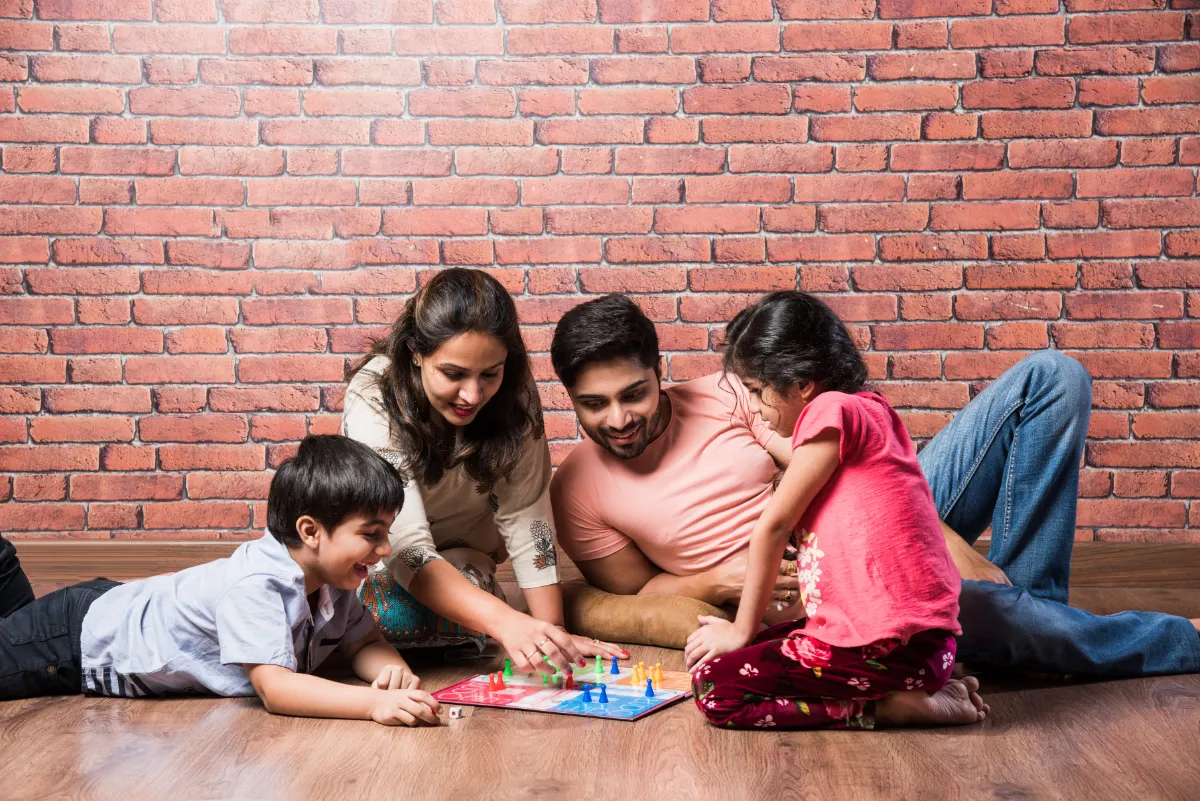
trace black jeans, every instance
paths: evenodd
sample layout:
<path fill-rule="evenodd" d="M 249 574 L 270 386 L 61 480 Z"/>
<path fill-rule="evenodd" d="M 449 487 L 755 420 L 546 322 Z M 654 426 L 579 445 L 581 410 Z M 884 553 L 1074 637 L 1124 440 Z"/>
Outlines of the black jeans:
<path fill-rule="evenodd" d="M 80 637 L 83 618 L 93 601 L 119 583 L 104 579 L 97 579 L 58 590 L 35 600 L 31 586 L 21 567 L 13 544 L 0 536 L 0 701 L 47 695 L 77 694 L 82 691 Z"/>

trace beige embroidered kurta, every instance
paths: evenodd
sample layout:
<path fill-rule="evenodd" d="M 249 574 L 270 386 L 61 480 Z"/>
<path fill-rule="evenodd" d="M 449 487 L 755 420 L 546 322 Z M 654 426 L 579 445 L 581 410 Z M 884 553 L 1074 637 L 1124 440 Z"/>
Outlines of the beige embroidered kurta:
<path fill-rule="evenodd" d="M 549 497 L 551 466 L 548 445 L 544 438 L 529 441 L 509 479 L 498 481 L 491 489 L 470 479 L 461 465 L 445 473 L 441 480 L 432 486 L 407 480 L 403 507 L 390 529 L 391 554 L 386 565 L 393 578 L 407 590 L 416 572 L 431 560 L 441 558 L 438 552 L 467 546 L 490 556 L 497 564 L 510 557 L 519 586 L 528 589 L 557 583 L 553 520 Z M 389 358 L 378 355 L 353 377 L 345 396 L 340 433 L 370 446 L 404 474 L 405 456 L 391 436 L 389 423 L 381 404 L 378 379 L 389 363 Z"/>

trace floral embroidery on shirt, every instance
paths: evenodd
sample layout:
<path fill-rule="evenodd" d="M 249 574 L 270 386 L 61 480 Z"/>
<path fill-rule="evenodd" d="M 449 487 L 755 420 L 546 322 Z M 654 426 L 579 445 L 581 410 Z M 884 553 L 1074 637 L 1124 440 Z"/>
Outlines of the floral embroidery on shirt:
<path fill-rule="evenodd" d="M 375 448 L 376 452 L 394 467 L 400 474 L 403 486 L 407 487 L 409 484 L 409 480 L 404 471 L 404 458 L 402 453 L 398 450 L 390 448 Z"/>
<path fill-rule="evenodd" d="M 822 573 L 819 564 L 820 559 L 824 557 L 824 553 L 818 546 L 817 533 L 800 529 L 801 546 L 797 561 L 797 577 L 800 584 L 800 593 L 801 599 L 804 603 L 807 616 L 811 619 L 822 602 L 821 591 L 818 586 Z"/>
<path fill-rule="evenodd" d="M 440 557 L 430 551 L 422 546 L 410 546 L 403 549 L 397 554 L 397 558 L 410 570 L 416 572 L 430 562 Z"/>
<path fill-rule="evenodd" d="M 534 543 L 535 548 L 534 567 L 539 570 L 555 566 L 557 562 L 557 557 L 554 545 L 552 529 L 545 521 L 536 520 L 531 523 L 530 530 Z"/>

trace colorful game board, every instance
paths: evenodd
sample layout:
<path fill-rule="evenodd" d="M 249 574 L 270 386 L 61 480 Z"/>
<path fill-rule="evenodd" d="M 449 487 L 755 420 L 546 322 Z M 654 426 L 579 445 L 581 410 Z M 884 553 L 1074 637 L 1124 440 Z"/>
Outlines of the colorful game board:
<path fill-rule="evenodd" d="M 504 689 L 489 690 L 491 677 L 487 674 L 478 675 L 433 693 L 434 697 L 441 703 L 504 708 L 634 721 L 691 695 L 691 678 L 688 672 L 662 670 L 662 681 L 653 683 L 654 697 L 647 697 L 645 683 L 633 684 L 633 667 L 620 666 L 617 674 L 612 674 L 607 666 L 600 674 L 590 665 L 586 668 L 573 667 L 574 689 L 566 689 L 565 677 L 560 674 L 547 685 L 540 675 L 515 673 L 503 678 Z M 589 685 L 590 703 L 584 701 L 584 684 Z M 604 688 L 607 704 L 600 701 L 600 686 Z"/>

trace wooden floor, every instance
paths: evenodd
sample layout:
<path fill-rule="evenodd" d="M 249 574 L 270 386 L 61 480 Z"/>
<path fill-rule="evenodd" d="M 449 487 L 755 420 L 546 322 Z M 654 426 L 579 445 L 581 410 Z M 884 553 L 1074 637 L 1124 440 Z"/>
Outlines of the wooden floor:
<path fill-rule="evenodd" d="M 676 799 L 1062 799 L 1200 799 L 1200 675 L 1094 683 L 1039 682 L 982 676 L 992 716 L 985 724 L 966 728 L 875 732 L 735 732 L 710 728 L 689 701 L 633 723 L 509 711 L 464 709 L 465 717 L 437 728 L 391 729 L 368 722 L 324 721 L 269 716 L 255 699 L 124 700 L 74 697 L 19 701 L 0 705 L 0 799 L 351 799 L 487 799 L 530 798 L 665 801 Z M 1200 617 L 1200 594 L 1193 590 L 1117 590 L 1090 588 L 1078 590 L 1072 601 L 1101 612 L 1140 606 Z M 429 688 L 438 688 L 494 665 L 481 660 L 450 663 L 440 659 L 413 660 Z M 681 669 L 681 652 L 633 647 L 635 659 Z"/>

